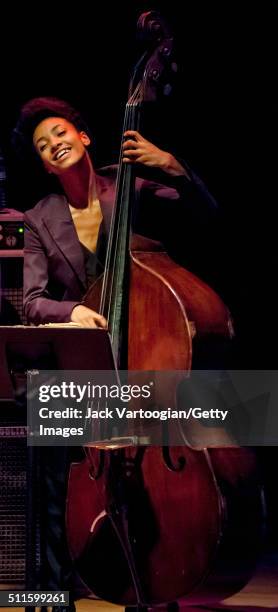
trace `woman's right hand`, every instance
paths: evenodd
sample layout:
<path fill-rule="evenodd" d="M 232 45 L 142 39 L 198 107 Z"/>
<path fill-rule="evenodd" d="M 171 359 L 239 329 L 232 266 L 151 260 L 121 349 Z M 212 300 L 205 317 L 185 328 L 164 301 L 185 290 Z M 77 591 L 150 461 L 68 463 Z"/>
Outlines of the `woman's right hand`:
<path fill-rule="evenodd" d="M 100 328 L 107 329 L 107 323 L 106 318 L 89 308 L 81 304 L 74 307 L 71 314 L 71 321 L 74 322 L 83 327 Z"/>

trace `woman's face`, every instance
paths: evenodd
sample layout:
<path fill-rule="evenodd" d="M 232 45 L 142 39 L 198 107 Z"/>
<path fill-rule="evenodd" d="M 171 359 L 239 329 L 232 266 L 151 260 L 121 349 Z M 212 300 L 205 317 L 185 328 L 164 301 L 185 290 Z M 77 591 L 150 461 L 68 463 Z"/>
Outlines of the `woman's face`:
<path fill-rule="evenodd" d="M 33 143 L 36 151 L 40 157 L 47 171 L 57 175 L 60 175 L 79 161 L 84 155 L 87 147 L 90 143 L 90 139 L 85 132 L 79 132 L 72 123 L 61 117 L 49 117 L 39 123 L 33 133 Z"/>

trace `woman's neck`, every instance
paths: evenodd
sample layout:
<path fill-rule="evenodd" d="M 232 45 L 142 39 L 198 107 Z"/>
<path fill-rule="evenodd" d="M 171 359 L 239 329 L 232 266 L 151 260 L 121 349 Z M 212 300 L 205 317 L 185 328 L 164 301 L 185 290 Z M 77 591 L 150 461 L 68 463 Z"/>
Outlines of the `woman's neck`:
<path fill-rule="evenodd" d="M 96 178 L 92 163 L 87 152 L 75 165 L 66 172 L 59 176 L 59 179 L 70 204 L 76 208 L 86 208 L 96 196 Z"/>

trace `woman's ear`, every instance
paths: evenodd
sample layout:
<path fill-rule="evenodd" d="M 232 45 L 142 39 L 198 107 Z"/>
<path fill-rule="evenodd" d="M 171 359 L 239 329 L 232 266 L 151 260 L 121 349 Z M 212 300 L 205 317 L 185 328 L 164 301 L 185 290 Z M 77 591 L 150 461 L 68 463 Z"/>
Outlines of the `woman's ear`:
<path fill-rule="evenodd" d="M 90 138 L 85 131 L 81 131 L 80 134 L 80 138 L 82 142 L 85 146 L 89 146 L 91 144 L 91 140 Z"/>

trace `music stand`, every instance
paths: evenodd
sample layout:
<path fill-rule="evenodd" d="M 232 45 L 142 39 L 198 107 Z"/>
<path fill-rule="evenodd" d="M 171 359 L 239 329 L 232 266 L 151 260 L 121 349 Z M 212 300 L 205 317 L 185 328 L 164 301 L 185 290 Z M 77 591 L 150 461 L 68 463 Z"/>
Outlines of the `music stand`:
<path fill-rule="evenodd" d="M 0 326 L 0 401 L 14 401 L 14 388 L 13 379 L 17 372 L 21 373 L 29 369 L 86 370 L 115 370 L 115 364 L 109 335 L 106 330 L 53 325 L 40 327 L 24 326 Z"/>

